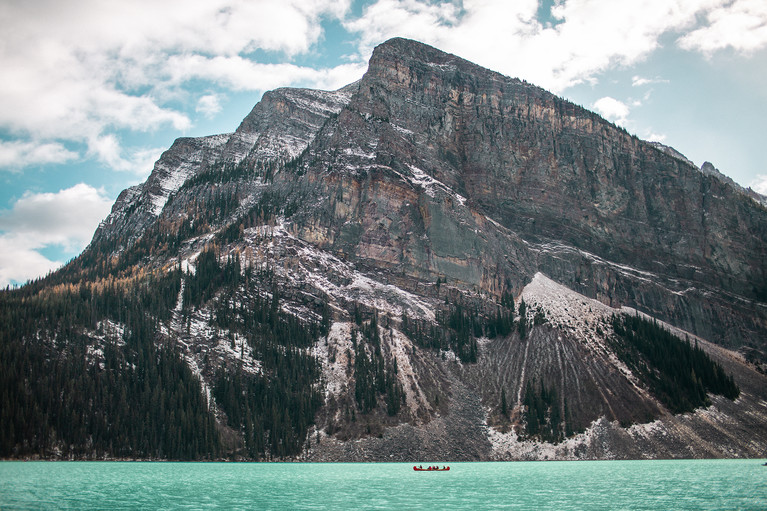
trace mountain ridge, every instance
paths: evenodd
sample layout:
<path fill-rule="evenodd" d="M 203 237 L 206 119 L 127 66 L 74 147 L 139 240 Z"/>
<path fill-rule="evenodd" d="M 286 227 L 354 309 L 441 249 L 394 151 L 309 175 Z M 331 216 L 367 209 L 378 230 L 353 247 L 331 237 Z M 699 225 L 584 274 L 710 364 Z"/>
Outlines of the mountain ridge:
<path fill-rule="evenodd" d="M 4 367 L 32 356 L 38 371 L 5 383 L 10 390 L 44 372 L 62 380 L 77 366 L 86 396 L 93 381 L 107 382 L 102 394 L 121 396 L 126 386 L 135 390 L 135 410 L 159 401 L 189 403 L 183 412 L 165 417 L 178 437 L 162 436 L 154 419 L 127 431 L 118 427 L 131 417 L 130 410 L 114 403 L 94 410 L 80 403 L 91 444 L 69 431 L 68 420 L 34 416 L 45 400 L 53 417 L 79 398 L 63 388 L 53 399 L 45 391 L 10 393 L 21 418 L 47 423 L 53 437 L 25 431 L 17 417 L 3 433 L 3 456 L 116 456 L 185 459 L 300 459 L 322 461 L 557 459 L 759 456 L 767 448 L 764 344 L 767 327 L 764 262 L 767 251 L 767 211 L 747 193 L 583 109 L 530 84 L 504 76 L 415 41 L 394 38 L 376 48 L 363 78 L 337 91 L 282 89 L 266 93 L 233 133 L 178 140 L 161 156 L 147 182 L 124 191 L 82 255 L 48 279 L 2 295 Z"/>
<path fill-rule="evenodd" d="M 466 194 L 466 180 L 472 177 L 471 165 L 461 164 L 459 154 L 467 150 L 464 142 L 453 140 L 457 131 L 450 125 L 444 124 L 450 119 L 458 119 L 456 110 L 451 105 L 449 95 L 443 91 L 438 103 L 447 101 L 445 111 L 435 119 L 427 118 L 426 126 L 421 126 L 419 130 L 409 130 L 415 133 L 413 141 L 419 148 L 435 146 L 444 153 L 444 157 L 427 152 L 420 162 L 411 163 L 423 170 L 434 179 L 457 191 L 459 195 L 466 196 L 484 208 L 483 214 L 510 229 L 527 237 L 528 241 L 545 241 L 541 236 L 541 230 L 554 232 L 548 235 L 556 240 L 563 239 L 577 249 L 600 256 L 604 259 L 631 266 L 657 274 L 661 277 L 658 281 L 665 280 L 664 286 L 679 294 L 688 289 L 698 287 L 705 288 L 707 283 L 714 279 L 731 282 L 733 275 L 746 275 L 738 286 L 730 290 L 736 295 L 747 293 L 744 298 L 762 295 L 765 281 L 763 267 L 760 263 L 764 254 L 764 216 L 762 211 L 760 221 L 752 231 L 759 232 L 760 238 L 754 238 L 746 232 L 732 234 L 743 240 L 759 239 L 758 244 L 753 246 L 759 251 L 752 262 L 740 261 L 739 253 L 732 248 L 727 248 L 725 253 L 719 255 L 711 252 L 713 247 L 728 247 L 711 243 L 712 236 L 720 237 L 719 233 L 711 233 L 710 220 L 700 221 L 704 216 L 696 202 L 702 205 L 708 197 L 733 196 L 733 192 L 718 181 L 708 181 L 694 166 L 680 165 L 676 159 L 666 160 L 663 154 L 657 165 L 670 163 L 664 182 L 671 184 L 679 182 L 671 203 L 665 198 L 659 187 L 661 182 L 649 180 L 645 183 L 641 178 L 642 174 L 629 165 L 634 160 L 645 161 L 647 157 L 659 157 L 656 148 L 651 147 L 605 121 L 597 122 L 598 116 L 561 100 L 542 90 L 511 79 L 500 81 L 513 89 L 507 94 L 513 98 L 520 87 L 524 91 L 533 91 L 535 97 L 543 96 L 549 106 L 545 108 L 537 107 L 527 108 L 528 97 L 523 95 L 524 101 L 518 100 L 517 117 L 525 114 L 535 119 L 538 114 L 543 115 L 544 126 L 535 130 L 543 136 L 537 136 L 528 142 L 524 140 L 524 121 L 510 123 L 509 129 L 523 133 L 515 139 L 522 139 L 522 144 L 510 145 L 507 151 L 500 152 L 502 145 L 495 140 L 492 145 L 497 149 L 480 150 L 473 144 L 482 137 L 483 129 L 481 123 L 465 137 L 472 141 L 471 154 L 477 155 L 492 154 L 496 158 L 482 162 L 484 171 L 474 174 L 486 178 L 496 172 L 503 179 L 495 182 L 491 189 L 485 190 L 478 188 L 480 195 Z M 559 180 L 550 181 L 552 173 L 548 162 L 556 151 L 555 147 L 558 142 L 562 153 L 563 143 L 552 139 L 549 119 L 556 109 L 565 110 L 571 107 L 576 114 L 569 121 L 575 131 L 585 127 L 586 138 L 576 139 L 574 144 L 580 153 L 590 153 L 596 169 L 602 168 L 608 170 L 596 173 L 589 170 L 589 166 L 581 162 L 574 163 L 575 178 L 563 177 L 561 168 L 555 177 Z M 373 97 L 361 95 L 366 104 L 355 107 L 372 119 L 390 120 L 379 124 L 395 126 L 395 132 L 383 130 L 380 138 L 387 144 L 392 144 L 402 154 L 400 144 L 409 142 L 398 136 L 397 128 L 408 130 L 407 124 L 403 126 L 395 125 L 392 108 L 404 108 L 403 113 L 396 115 L 404 124 L 418 118 L 418 112 L 411 113 L 407 109 L 410 99 L 400 104 L 390 100 L 393 105 L 384 105 Z M 620 148 L 628 148 L 622 153 L 616 151 L 610 161 L 600 155 L 600 150 L 592 146 L 595 139 L 593 134 L 599 124 L 602 129 L 618 136 Z M 668 255 L 679 259 L 679 255 L 685 255 L 687 270 L 677 263 L 676 274 L 663 279 L 662 274 L 667 263 L 663 261 L 650 266 L 644 252 L 654 252 L 663 246 Z M 615 235 L 610 234 L 609 230 L 616 231 L 624 239 L 629 235 L 634 235 L 634 245 L 643 240 L 643 251 L 615 242 Z M 627 208 L 633 208 L 639 220 L 624 221 L 616 225 L 610 225 L 610 217 L 618 216 Z M 621 298 L 669 319 L 669 315 L 650 304 L 642 303 L 641 298 L 628 295 Z M 541 159 L 520 159 L 519 155 L 539 153 L 540 138 L 548 141 L 548 157 Z M 626 161 L 618 166 L 631 174 L 630 181 L 623 178 L 622 185 L 616 188 L 612 184 L 618 177 L 616 171 L 610 171 L 621 159 Z M 528 197 L 542 194 L 551 196 L 545 206 L 551 211 L 546 215 L 542 215 L 537 201 Z M 435 72 L 433 67 L 415 65 L 419 73 L 427 73 L 428 79 L 433 80 L 444 78 L 441 74 Z M 463 93 L 467 98 L 476 97 L 474 84 L 463 85 L 469 92 L 450 89 L 457 100 Z M 363 78 L 361 87 L 365 87 L 366 79 L 375 85 L 378 75 L 377 67 L 373 66 Z M 362 168 L 370 162 L 358 159 L 350 162 L 339 162 L 339 167 Z M 449 58 L 437 50 L 424 50 L 425 46 L 414 45 L 439 61 Z M 642 223 L 648 223 L 655 209 L 661 213 L 651 229 L 641 229 Z M 687 325 L 688 329 L 701 328 L 693 323 L 718 322 L 717 318 L 700 320 L 694 318 Z M 423 92 L 419 89 L 415 91 L 422 107 L 430 89 L 427 83 Z M 575 193 L 596 198 L 597 202 L 592 205 L 574 198 Z M 676 302 L 667 307 L 693 309 L 700 308 L 698 304 L 680 303 Z M 694 191 L 700 199 L 687 201 L 687 194 L 694 190 L 712 189 L 718 193 Z M 751 221 L 750 213 L 744 213 L 741 217 L 727 221 L 737 224 Z M 380 147 L 375 164 L 387 166 L 389 162 L 383 161 L 386 157 Z M 438 144 L 422 134 L 443 129 L 443 134 L 437 133 Z M 370 147 L 349 148 L 353 154 L 370 154 Z M 599 296 L 598 288 L 590 289 L 580 286 L 580 290 L 589 296 Z M 619 277 L 610 274 L 591 276 L 592 281 L 606 280 Z M 503 184 L 509 181 L 503 168 L 520 169 L 512 172 L 512 187 Z M 560 275 L 564 282 L 575 285 L 578 276 Z M 496 73 L 484 72 L 492 77 L 490 87 L 503 78 Z M 402 69 L 411 69 L 403 65 L 399 72 L 398 80 L 411 80 L 410 84 L 417 83 L 404 76 Z M 683 287 L 674 282 L 680 276 L 691 282 Z M 384 96 L 388 98 L 404 87 L 400 84 Z M 705 277 L 695 268 L 707 268 L 711 271 Z M 579 179 L 578 174 L 585 177 L 585 187 L 572 179 Z M 467 113 L 469 121 L 462 121 L 464 126 L 471 122 L 477 123 L 471 115 Z M 763 315 L 757 311 L 748 310 L 746 316 Z M 504 197 L 513 198 L 508 207 L 503 205 Z M 432 108 L 418 108 L 419 111 L 429 112 L 440 111 Z M 387 53 L 377 50 L 371 60 L 375 62 L 378 55 Z M 397 58 L 407 52 L 391 51 Z M 407 45 L 405 40 L 395 40 L 396 45 Z M 732 261 L 738 262 L 739 268 L 729 268 Z M 664 245 L 656 245 L 663 237 L 668 238 Z M 707 335 L 722 335 L 724 332 L 706 332 Z M 409 174 L 407 165 L 398 173 Z M 504 132 L 503 123 L 500 128 L 489 133 Z M 727 212 L 719 211 L 720 216 L 734 216 Z M 687 313 L 693 316 L 700 312 L 692 309 Z M 600 230 L 607 232 L 610 237 L 604 239 Z M 676 226 L 672 231 L 666 230 L 665 225 Z M 722 225 L 713 225 L 714 229 L 722 231 Z M 529 278 L 534 272 L 527 271 L 525 275 Z M 739 194 L 735 194 L 735 203 L 739 202 Z M 507 194 L 499 195 L 501 190 L 508 190 Z M 386 50 L 390 46 L 385 43 L 382 47 Z M 643 149 L 636 155 L 637 146 Z M 467 99 L 471 108 L 473 100 Z M 501 209 L 493 205 L 501 203 Z M 751 205 L 743 205 L 748 211 Z M 744 317 L 743 324 L 750 323 Z M 409 148 L 405 146 L 407 150 L 412 150 L 412 142 Z M 577 131 L 570 137 L 577 135 L 581 131 Z M 520 160 L 516 163 L 508 158 Z M 456 169 L 447 174 L 451 167 Z M 514 103 L 508 108 L 516 108 Z M 569 189 L 573 191 L 569 194 L 565 191 Z M 554 125 L 563 125 L 557 121 Z M 579 208 L 582 212 L 574 213 Z M 747 275 L 746 268 L 752 275 Z M 727 274 L 718 277 L 723 272 Z M 378 90 L 372 87 L 371 91 Z M 733 344 L 741 342 L 736 340 Z M 723 335 L 733 334 L 728 332 Z"/>

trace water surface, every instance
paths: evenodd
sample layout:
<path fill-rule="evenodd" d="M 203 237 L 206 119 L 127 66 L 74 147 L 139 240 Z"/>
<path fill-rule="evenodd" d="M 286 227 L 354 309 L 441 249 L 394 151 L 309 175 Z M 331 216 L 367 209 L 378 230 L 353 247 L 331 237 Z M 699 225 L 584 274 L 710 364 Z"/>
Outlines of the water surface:
<path fill-rule="evenodd" d="M 653 509 L 767 509 L 767 468 L 762 460 L 684 460 L 676 461 L 511 462 L 503 463 L 452 463 L 450 472 L 413 472 L 412 464 L 392 463 L 311 464 L 110 462 L 0 462 L 0 509 L 256 509 L 260 510 L 371 509 L 555 509 L 559 510 L 604 509 L 646 510 Z"/>

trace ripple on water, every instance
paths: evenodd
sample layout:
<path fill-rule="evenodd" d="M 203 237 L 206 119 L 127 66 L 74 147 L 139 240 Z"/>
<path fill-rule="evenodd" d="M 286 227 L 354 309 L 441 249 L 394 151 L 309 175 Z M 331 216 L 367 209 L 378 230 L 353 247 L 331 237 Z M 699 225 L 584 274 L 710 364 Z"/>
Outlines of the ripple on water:
<path fill-rule="evenodd" d="M 392 463 L 369 464 L 147 463 L 86 462 L 0 462 L 0 509 L 299 509 L 303 510 L 342 509 L 376 510 L 381 509 L 560 509 L 767 509 L 767 470 L 759 460 L 686 460 L 679 461 L 528 462 L 510 463 L 453 463 L 449 472 L 426 473 L 412 471 L 412 464 Z"/>

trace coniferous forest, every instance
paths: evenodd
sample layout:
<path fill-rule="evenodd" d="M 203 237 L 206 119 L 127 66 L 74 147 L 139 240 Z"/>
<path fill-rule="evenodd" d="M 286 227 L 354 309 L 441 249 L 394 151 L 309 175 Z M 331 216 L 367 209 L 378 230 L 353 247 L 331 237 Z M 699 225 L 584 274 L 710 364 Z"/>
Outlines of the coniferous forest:
<path fill-rule="evenodd" d="M 680 339 L 656 323 L 637 316 L 614 316 L 613 321 L 613 328 L 621 341 L 614 343 L 616 354 L 636 374 L 640 377 L 655 395 L 662 402 L 674 413 L 682 413 L 691 411 L 698 407 L 710 405 L 707 393 L 717 394 L 735 400 L 740 392 L 731 375 L 726 374 L 723 368 L 711 359 L 697 344 L 691 345 L 689 341 Z"/>
<path fill-rule="evenodd" d="M 447 303 L 447 307 L 438 317 L 438 325 L 410 318 L 404 315 L 402 319 L 404 332 L 419 346 L 436 350 L 452 350 L 463 363 L 477 363 L 478 351 L 477 339 L 484 336 L 492 339 L 509 335 L 516 326 L 528 324 L 522 308 L 520 321 L 515 322 L 513 297 L 509 295 L 504 295 L 499 306 L 495 312 L 488 314 L 484 314 L 475 309 L 467 307 L 457 303 Z"/>
<path fill-rule="evenodd" d="M 30 294 L 23 289 L 0 293 L 0 320 L 4 326 L 0 333 L 0 400 L 0 455 L 4 456 L 121 457 L 176 459 L 199 459 L 217 457 L 220 452 L 220 440 L 198 380 L 183 361 L 173 344 L 156 345 L 155 336 L 160 321 L 166 319 L 180 289 L 182 274 L 177 269 L 160 276 L 150 276 L 132 283 L 107 282 L 97 285 L 63 285 L 44 293 Z M 93 335 L 103 337 L 98 348 L 94 348 Z M 110 329 L 125 333 L 119 337 L 110 335 Z"/>
<path fill-rule="evenodd" d="M 379 394 L 385 399 L 387 415 L 393 416 L 398 413 L 403 402 L 405 394 L 401 384 L 397 377 L 397 371 L 396 359 L 390 362 L 385 362 L 381 347 L 381 342 L 377 319 L 374 315 L 370 322 L 362 326 L 361 339 L 357 334 L 356 330 L 352 330 L 352 345 L 354 349 L 355 402 L 362 414 L 368 413 L 377 406 Z"/>
<path fill-rule="evenodd" d="M 322 402 L 317 361 L 305 350 L 328 328 L 329 316 L 308 323 L 281 311 L 279 291 L 268 270 L 243 269 L 237 256 L 219 264 L 215 247 L 201 252 L 195 273 L 184 273 L 177 267 L 122 279 L 103 279 L 78 285 L 62 284 L 41 290 L 32 285 L 0 292 L 0 430 L 0 457 L 31 456 L 89 458 L 114 457 L 187 460 L 214 459 L 234 455 L 255 459 L 299 454 L 308 428 Z M 217 427 L 212 408 L 205 398 L 199 377 L 193 374 L 174 341 L 157 334 L 170 319 L 180 295 L 183 322 L 204 304 L 214 310 L 213 324 L 245 337 L 263 366 L 260 375 L 244 373 L 241 367 L 219 367 L 212 391 L 220 410 L 226 414 L 227 425 L 244 435 L 244 451 L 226 442 Z"/>
<path fill-rule="evenodd" d="M 214 459 L 235 455 L 252 459 L 273 459 L 300 454 L 306 442 L 306 434 L 323 402 L 318 361 L 306 350 L 329 331 L 330 317 L 326 303 L 315 320 L 302 320 L 281 310 L 280 290 L 269 268 L 243 267 L 238 255 L 222 257 L 215 245 L 199 253 L 195 272 L 185 273 L 178 267 L 75 285 L 63 283 L 45 288 L 28 287 L 0 292 L 0 390 L 0 457 L 30 456 L 87 458 Z M 734 399 L 740 394 L 736 383 L 702 349 L 637 316 L 614 316 L 614 351 L 674 414 L 709 405 L 708 392 Z M 204 306 L 211 311 L 210 323 L 232 335 L 242 336 L 262 366 L 259 372 L 246 371 L 241 364 L 219 366 L 210 389 L 227 426 L 240 434 L 244 444 L 239 447 L 225 441 L 197 376 L 193 374 L 175 342 L 157 335 L 163 324 L 170 320 L 174 309 L 186 323 Z M 402 317 L 402 329 L 420 346 L 442 350 L 451 348 L 465 364 L 475 362 L 478 336 L 504 336 L 530 328 L 524 316 L 514 321 L 514 302 L 507 299 L 495 314 L 483 314 L 459 304 L 448 304 L 437 326 Z M 396 361 L 384 359 L 376 315 L 352 331 L 356 408 L 365 415 L 383 402 L 389 416 L 396 416 L 404 400 L 404 391 L 397 377 Z M 529 380 L 524 395 L 526 436 L 556 443 L 570 434 L 567 406 L 562 418 L 556 389 Z"/>
<path fill-rule="evenodd" d="M 208 250 L 200 254 L 196 273 L 188 277 L 184 293 L 184 310 L 186 315 L 194 304 L 201 304 L 210 299 L 214 291 L 223 292 L 215 309 L 214 323 L 232 333 L 243 335 L 255 356 L 261 363 L 261 373 L 255 374 L 245 372 L 241 365 L 219 368 L 215 377 L 213 393 L 217 403 L 226 414 L 228 425 L 243 435 L 247 457 L 254 459 L 289 456 L 299 454 L 303 448 L 308 426 L 313 423 L 316 412 L 323 403 L 322 393 L 317 384 L 320 371 L 318 361 L 306 351 L 320 335 L 326 335 L 330 320 L 326 310 L 320 321 L 306 323 L 280 309 L 280 292 L 269 271 L 255 272 L 251 267 L 242 271 L 238 258 L 229 258 L 221 268 L 214 250 Z M 248 289 L 249 293 L 235 293 L 241 289 Z"/>

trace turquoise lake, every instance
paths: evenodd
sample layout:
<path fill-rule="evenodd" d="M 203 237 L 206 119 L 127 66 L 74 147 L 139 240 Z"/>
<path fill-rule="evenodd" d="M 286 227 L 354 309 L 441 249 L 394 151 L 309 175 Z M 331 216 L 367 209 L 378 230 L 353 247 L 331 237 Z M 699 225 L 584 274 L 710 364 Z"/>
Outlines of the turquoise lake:
<path fill-rule="evenodd" d="M 410 463 L 336 463 L 321 464 L 283 463 L 56 462 L 0 462 L 0 510 L 23 509 L 255 509 L 259 510 L 320 509 L 470 509 L 474 510 L 517 509 L 622 509 L 626 510 L 683 509 L 767 509 L 767 466 L 763 466 L 764 460 L 683 460 L 675 461 L 508 462 L 504 463 L 450 463 L 450 472 L 414 472 Z"/>

